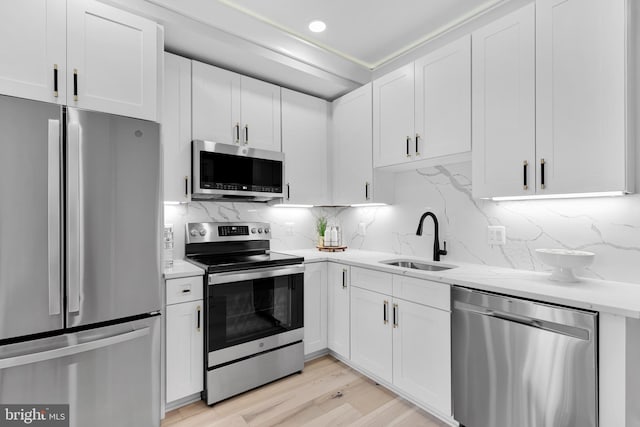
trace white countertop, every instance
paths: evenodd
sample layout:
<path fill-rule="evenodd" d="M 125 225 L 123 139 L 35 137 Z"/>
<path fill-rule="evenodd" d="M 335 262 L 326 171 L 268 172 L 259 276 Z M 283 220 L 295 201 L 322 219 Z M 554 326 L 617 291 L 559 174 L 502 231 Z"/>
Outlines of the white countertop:
<path fill-rule="evenodd" d="M 548 280 L 549 273 L 520 270 L 451 261 L 446 260 L 441 263 L 459 266 L 457 268 L 436 272 L 409 269 L 381 264 L 381 260 L 406 259 L 421 261 L 431 261 L 426 259 L 389 253 L 346 249 L 346 252 L 327 253 L 312 249 L 279 251 L 305 257 L 305 262 L 335 261 L 351 265 L 440 282 L 444 283 L 511 295 L 525 298 L 640 319 L 640 284 L 627 283 L 584 278 L 578 283 L 562 283 Z"/>
<path fill-rule="evenodd" d="M 164 269 L 164 279 L 170 279 L 181 278 L 185 277 L 200 276 L 204 274 L 204 270 L 201 268 L 195 265 L 183 260 L 174 260 L 173 267 Z"/>

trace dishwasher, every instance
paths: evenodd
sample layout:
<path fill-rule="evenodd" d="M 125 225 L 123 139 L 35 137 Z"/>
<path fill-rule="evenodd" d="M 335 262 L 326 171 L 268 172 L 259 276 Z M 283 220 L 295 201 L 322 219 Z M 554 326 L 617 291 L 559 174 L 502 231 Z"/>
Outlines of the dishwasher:
<path fill-rule="evenodd" d="M 596 427 L 598 423 L 597 367 L 597 336 L 598 318 L 597 313 L 505 296 L 454 286 L 452 294 L 453 303 L 452 318 L 452 378 L 454 418 L 464 427 Z"/>

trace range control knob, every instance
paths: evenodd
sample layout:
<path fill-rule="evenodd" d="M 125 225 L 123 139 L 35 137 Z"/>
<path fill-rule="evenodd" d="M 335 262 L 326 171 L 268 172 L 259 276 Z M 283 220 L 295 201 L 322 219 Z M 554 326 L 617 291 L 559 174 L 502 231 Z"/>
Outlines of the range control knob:
<path fill-rule="evenodd" d="M 201 229 L 199 232 L 200 236 L 204 236 L 203 237 L 207 234 L 207 232 L 205 229 Z"/>
<path fill-rule="evenodd" d="M 265 228 L 264 230 L 265 234 L 266 234 L 270 233 L 270 229 L 269 228 Z"/>
<path fill-rule="evenodd" d="M 263 233 L 263 229 L 262 228 L 258 228 L 258 233 L 261 234 Z"/>
<path fill-rule="evenodd" d="M 257 230 L 256 228 L 251 228 L 251 233 L 254 234 L 258 231 Z"/>
<path fill-rule="evenodd" d="M 196 235 L 197 237 L 198 232 L 197 234 L 197 230 L 193 229 L 190 231 L 190 235 L 195 237 Z"/>

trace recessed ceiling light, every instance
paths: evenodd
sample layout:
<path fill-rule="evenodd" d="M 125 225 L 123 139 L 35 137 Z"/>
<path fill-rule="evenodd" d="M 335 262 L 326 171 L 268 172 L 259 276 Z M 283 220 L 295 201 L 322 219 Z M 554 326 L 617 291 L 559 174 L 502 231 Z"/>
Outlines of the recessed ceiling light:
<path fill-rule="evenodd" d="M 310 22 L 308 27 L 312 32 L 316 32 L 317 33 L 325 31 L 326 27 L 326 25 L 323 21 L 317 20 L 313 20 L 315 21 Z"/>

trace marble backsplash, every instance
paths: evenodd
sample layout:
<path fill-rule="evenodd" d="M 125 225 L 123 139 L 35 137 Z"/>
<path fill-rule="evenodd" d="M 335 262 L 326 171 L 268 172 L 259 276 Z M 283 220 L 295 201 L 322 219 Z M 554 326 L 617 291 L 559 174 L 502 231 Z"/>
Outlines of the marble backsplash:
<path fill-rule="evenodd" d="M 471 195 L 471 163 L 467 162 L 458 164 L 404 172 L 396 175 L 396 202 L 393 206 L 348 208 L 274 208 L 255 203 L 193 202 L 189 205 L 165 206 L 165 222 L 174 224 L 176 246 L 174 257 L 181 258 L 184 253 L 184 223 L 195 221 L 222 221 L 249 220 L 271 222 L 273 231 L 272 248 L 278 250 L 313 247 L 316 243 L 315 219 L 322 214 L 342 226 L 345 243 L 352 248 L 381 251 L 432 258 L 433 226 L 430 219 L 426 219 L 423 236 L 415 235 L 420 215 L 427 210 L 433 211 L 439 219 L 441 241 L 446 239 L 448 255 L 441 259 L 452 264 L 457 261 L 541 271 L 549 270 L 536 257 L 535 248 L 564 248 L 590 251 L 596 253 L 594 264 L 583 272 L 584 276 L 613 280 L 640 283 L 640 195 L 604 198 L 564 199 L 499 202 L 473 199 Z M 506 227 L 507 245 L 491 247 L 487 242 L 487 225 L 502 225 Z"/>

